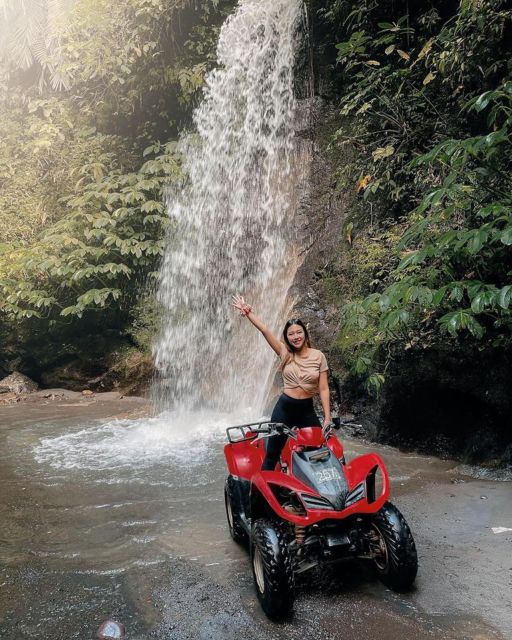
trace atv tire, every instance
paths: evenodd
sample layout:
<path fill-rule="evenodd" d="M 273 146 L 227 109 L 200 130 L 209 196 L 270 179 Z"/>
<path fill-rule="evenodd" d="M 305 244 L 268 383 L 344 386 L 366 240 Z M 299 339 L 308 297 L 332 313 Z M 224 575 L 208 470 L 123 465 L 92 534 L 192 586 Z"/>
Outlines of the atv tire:
<path fill-rule="evenodd" d="M 251 539 L 251 562 L 257 595 L 263 610 L 270 619 L 281 619 L 289 616 L 293 609 L 294 597 L 294 575 L 291 557 L 283 533 L 278 524 L 266 519 L 259 519 L 253 524 Z"/>
<path fill-rule="evenodd" d="M 241 508 L 241 499 L 235 479 L 231 475 L 226 479 L 224 492 L 225 498 L 225 504 L 227 520 L 230 534 L 232 538 L 236 543 L 241 544 L 247 543 L 247 534 L 243 526 L 240 514 Z"/>
<path fill-rule="evenodd" d="M 401 512 L 391 502 L 386 502 L 372 521 L 372 527 L 374 536 L 371 545 L 374 557 L 375 566 L 380 579 L 383 583 L 394 590 L 401 591 L 406 590 L 411 587 L 416 577 L 418 566 L 416 546 L 411 531 Z"/>

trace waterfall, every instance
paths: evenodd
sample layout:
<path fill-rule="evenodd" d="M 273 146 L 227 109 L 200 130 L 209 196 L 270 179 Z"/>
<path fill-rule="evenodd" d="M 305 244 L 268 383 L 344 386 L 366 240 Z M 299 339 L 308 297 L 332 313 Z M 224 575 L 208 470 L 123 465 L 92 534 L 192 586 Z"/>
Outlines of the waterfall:
<path fill-rule="evenodd" d="M 296 271 L 298 260 L 295 246 L 294 217 L 305 166 L 295 132 L 296 102 L 294 94 L 294 63 L 302 35 L 301 22 L 303 8 L 301 0 L 242 0 L 221 29 L 217 52 L 217 68 L 207 75 L 203 101 L 194 113 L 194 131 L 182 139 L 178 147 L 183 158 L 184 180 L 166 194 L 171 229 L 159 279 L 158 299 L 164 310 L 164 323 L 153 353 L 159 374 L 155 392 L 161 408 L 188 410 L 203 408 L 230 412 L 242 407 L 259 415 L 263 409 L 276 357 L 257 330 L 245 319 L 238 317 L 229 305 L 232 293 L 243 293 L 259 317 L 275 332 L 279 332 L 289 305 L 287 293 Z"/>

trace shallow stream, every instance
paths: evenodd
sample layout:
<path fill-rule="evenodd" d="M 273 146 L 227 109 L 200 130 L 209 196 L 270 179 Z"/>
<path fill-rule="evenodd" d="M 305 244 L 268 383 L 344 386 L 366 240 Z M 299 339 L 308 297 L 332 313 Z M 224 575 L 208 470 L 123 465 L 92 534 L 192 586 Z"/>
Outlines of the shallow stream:
<path fill-rule="evenodd" d="M 127 638 L 234 638 L 241 634 L 251 638 L 297 638 L 301 637 L 346 638 L 339 625 L 350 625 L 352 639 L 367 637 L 373 629 L 384 640 L 400 634 L 413 638 L 507 638 L 512 634 L 512 621 L 509 613 L 512 566 L 510 559 L 511 532 L 493 533 L 492 527 L 512 528 L 511 483 L 472 479 L 457 472 L 455 463 L 346 440 L 348 458 L 369 449 L 379 449 L 390 469 L 395 502 L 409 519 L 419 548 L 420 571 L 415 592 L 399 595 L 386 590 L 367 568 L 352 567 L 315 575 L 300 588 L 295 617 L 285 625 L 272 625 L 261 614 L 254 594 L 247 553 L 230 540 L 225 520 L 223 500 L 225 427 L 244 417 L 194 414 L 186 419 L 171 415 L 154 418 L 141 417 L 147 410 L 142 401 L 98 397 L 92 400 L 0 407 L 1 494 L 0 503 L 0 637 L 15 640 L 19 638 L 92 638 L 101 622 L 113 616 L 127 625 Z"/>

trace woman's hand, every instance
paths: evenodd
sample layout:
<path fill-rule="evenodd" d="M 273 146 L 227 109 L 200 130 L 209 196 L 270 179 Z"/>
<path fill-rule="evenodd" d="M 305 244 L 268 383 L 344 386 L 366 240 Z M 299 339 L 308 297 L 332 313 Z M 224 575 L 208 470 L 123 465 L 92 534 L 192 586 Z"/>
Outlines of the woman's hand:
<path fill-rule="evenodd" d="M 333 424 L 331 419 L 324 418 L 323 423 L 322 432 L 325 436 L 330 433 L 334 425 Z"/>
<path fill-rule="evenodd" d="M 232 296 L 232 306 L 240 312 L 240 315 L 244 317 L 251 313 L 252 309 L 251 305 L 245 302 L 243 296 L 237 294 Z"/>
<path fill-rule="evenodd" d="M 272 333 L 260 319 L 252 312 L 252 308 L 250 304 L 248 304 L 240 294 L 232 295 L 232 306 L 239 311 L 240 315 L 247 318 L 251 324 L 255 326 L 262 334 L 268 343 L 278 356 L 281 352 L 282 344 Z"/>

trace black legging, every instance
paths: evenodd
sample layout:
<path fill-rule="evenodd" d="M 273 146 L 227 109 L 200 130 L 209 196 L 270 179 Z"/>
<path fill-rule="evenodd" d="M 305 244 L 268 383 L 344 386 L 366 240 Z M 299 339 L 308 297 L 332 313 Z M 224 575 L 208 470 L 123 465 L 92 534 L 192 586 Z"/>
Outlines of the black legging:
<path fill-rule="evenodd" d="M 271 415 L 271 422 L 283 423 L 290 427 L 300 427 L 321 426 L 319 419 L 314 410 L 313 402 L 312 398 L 304 399 L 295 399 L 283 393 L 278 400 Z M 274 470 L 287 439 L 287 435 L 283 434 L 277 434 L 268 439 L 266 455 L 261 468 L 263 470 Z"/>

